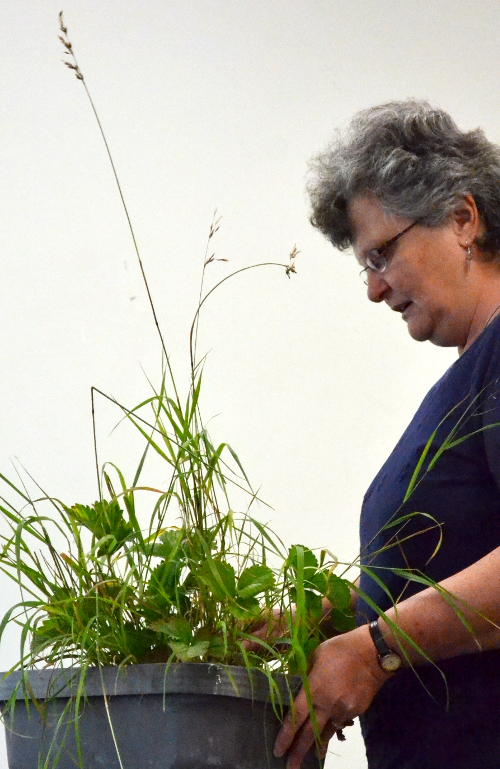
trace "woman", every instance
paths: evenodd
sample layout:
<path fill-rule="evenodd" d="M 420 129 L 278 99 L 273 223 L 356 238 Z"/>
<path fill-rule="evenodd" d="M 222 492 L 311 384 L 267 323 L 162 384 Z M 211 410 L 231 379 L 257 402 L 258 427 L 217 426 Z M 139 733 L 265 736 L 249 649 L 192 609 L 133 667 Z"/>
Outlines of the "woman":
<path fill-rule="evenodd" d="M 459 358 L 431 390 L 365 496 L 361 516 L 361 572 L 357 629 L 322 642 L 314 656 L 309 679 L 323 742 L 353 718 L 360 715 L 370 769 L 497 769 L 500 765 L 500 425 L 500 350 L 500 149 L 488 141 L 480 130 L 462 133 L 447 114 L 423 102 L 409 101 L 384 104 L 356 115 L 345 138 L 340 137 L 317 161 L 310 191 L 313 209 L 312 221 L 338 249 L 352 246 L 366 281 L 369 300 L 385 304 L 405 322 L 413 339 L 458 348 Z M 314 740 L 304 690 L 297 696 L 295 719 L 287 718 L 275 744 L 276 755 L 287 754 L 287 769 L 297 769 Z M 412 492 L 405 500 L 416 467 L 429 441 L 429 448 Z M 439 585 L 439 590 L 418 580 L 424 574 Z"/>

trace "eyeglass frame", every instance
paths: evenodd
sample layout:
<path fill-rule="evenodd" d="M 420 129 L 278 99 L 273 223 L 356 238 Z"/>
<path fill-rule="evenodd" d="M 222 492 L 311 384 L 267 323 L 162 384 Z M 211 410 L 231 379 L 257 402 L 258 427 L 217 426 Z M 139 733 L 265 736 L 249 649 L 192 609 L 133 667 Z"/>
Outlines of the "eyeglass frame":
<path fill-rule="evenodd" d="M 416 220 L 394 236 L 387 240 L 379 247 L 371 249 L 370 250 L 365 258 L 365 265 L 359 274 L 361 275 L 368 272 L 368 270 L 377 274 L 381 274 L 384 273 L 388 265 L 390 257 L 386 256 L 385 252 L 406 233 L 420 222 Z M 372 259 L 372 255 L 383 260 L 381 266 L 376 266 Z M 363 281 L 366 285 L 368 282 L 366 276 Z"/>

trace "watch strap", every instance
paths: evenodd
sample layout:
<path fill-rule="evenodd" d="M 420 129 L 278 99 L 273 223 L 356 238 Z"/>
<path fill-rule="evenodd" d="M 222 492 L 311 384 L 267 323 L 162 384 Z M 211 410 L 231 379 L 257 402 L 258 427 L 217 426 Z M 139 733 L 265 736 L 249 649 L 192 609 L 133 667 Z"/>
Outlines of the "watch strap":
<path fill-rule="evenodd" d="M 377 620 L 369 622 L 369 631 L 377 652 L 379 663 L 383 669 L 389 672 L 394 672 L 400 668 L 402 664 L 401 656 L 398 653 L 388 646 L 383 637 Z"/>
<path fill-rule="evenodd" d="M 378 624 L 378 620 L 374 620 L 369 623 L 369 631 L 374 644 L 378 653 L 381 657 L 387 654 L 393 653 L 393 650 L 389 647 L 385 641 L 381 632 Z"/>

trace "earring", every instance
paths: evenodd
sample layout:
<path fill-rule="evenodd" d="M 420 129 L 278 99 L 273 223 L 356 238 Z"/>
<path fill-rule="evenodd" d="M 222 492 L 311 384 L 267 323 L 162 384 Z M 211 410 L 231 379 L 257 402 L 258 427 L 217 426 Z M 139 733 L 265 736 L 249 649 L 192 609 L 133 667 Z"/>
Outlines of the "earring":
<path fill-rule="evenodd" d="M 465 264 L 466 272 L 469 272 L 470 268 L 470 264 L 472 260 L 473 256 L 471 245 L 468 243 L 465 244 L 466 251 Z"/>

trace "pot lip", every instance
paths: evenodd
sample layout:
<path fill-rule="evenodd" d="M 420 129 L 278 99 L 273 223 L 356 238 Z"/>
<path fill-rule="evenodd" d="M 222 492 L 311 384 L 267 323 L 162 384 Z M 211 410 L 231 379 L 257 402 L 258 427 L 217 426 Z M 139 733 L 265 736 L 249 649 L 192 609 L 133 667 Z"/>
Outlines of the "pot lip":
<path fill-rule="evenodd" d="M 82 687 L 81 667 L 65 667 L 25 671 L 29 686 L 23 686 L 23 673 L 19 671 L 9 673 L 0 673 L 0 703 L 5 702 L 14 695 L 15 700 L 71 698 L 79 694 L 87 697 L 107 695 L 111 696 L 191 694 L 196 695 L 215 695 L 249 699 L 262 702 L 272 700 L 268 676 L 260 669 L 209 663 L 176 663 L 161 663 L 133 664 L 126 666 L 89 667 L 84 674 L 84 683 Z M 300 686 L 301 677 L 276 674 L 272 676 L 275 701 L 279 704 L 288 705 Z"/>

